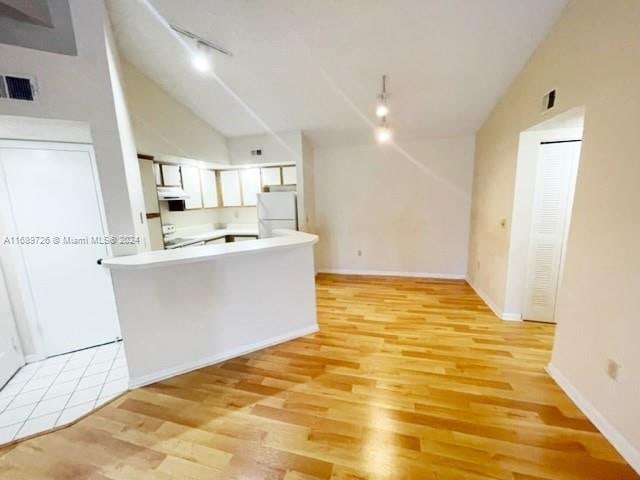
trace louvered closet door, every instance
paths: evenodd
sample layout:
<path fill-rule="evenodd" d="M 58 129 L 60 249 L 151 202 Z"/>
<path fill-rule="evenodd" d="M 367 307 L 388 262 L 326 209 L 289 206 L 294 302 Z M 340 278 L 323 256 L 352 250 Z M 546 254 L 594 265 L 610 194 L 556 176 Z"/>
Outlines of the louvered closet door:
<path fill-rule="evenodd" d="M 533 210 L 527 273 L 527 282 L 524 318 L 530 320 L 553 322 L 566 227 L 570 198 L 575 168 L 579 153 L 580 142 L 570 142 L 566 143 L 540 144 Z"/>

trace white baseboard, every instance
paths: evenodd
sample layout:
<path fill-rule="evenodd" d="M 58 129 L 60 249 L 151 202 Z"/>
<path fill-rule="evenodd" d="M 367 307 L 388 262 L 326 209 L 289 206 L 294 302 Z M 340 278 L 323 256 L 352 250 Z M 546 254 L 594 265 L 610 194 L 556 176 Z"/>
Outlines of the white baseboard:
<path fill-rule="evenodd" d="M 494 313 L 497 317 L 503 320 L 508 321 L 522 321 L 522 317 L 521 314 L 515 313 L 502 312 L 502 311 L 488 294 L 474 284 L 469 277 L 464 278 L 467 282 L 477 294 Z"/>
<path fill-rule="evenodd" d="M 134 378 L 129 379 L 129 389 L 137 388 L 201 368 L 211 365 L 281 343 L 303 336 L 315 333 L 319 330 L 318 325 L 312 325 L 286 334 L 270 338 L 266 340 L 246 345 L 214 355 L 203 358 L 174 367 L 162 370 L 149 374 Z"/>
<path fill-rule="evenodd" d="M 550 363 L 546 366 L 546 371 L 567 395 L 579 408 L 630 465 L 636 472 L 640 474 L 640 451 L 631 444 L 569 381 L 555 366 Z"/>
<path fill-rule="evenodd" d="M 336 274 L 345 275 L 381 276 L 407 277 L 422 278 L 445 279 L 465 279 L 465 274 L 436 273 L 422 272 L 395 271 L 373 270 L 334 269 L 319 269 L 318 273 Z"/>

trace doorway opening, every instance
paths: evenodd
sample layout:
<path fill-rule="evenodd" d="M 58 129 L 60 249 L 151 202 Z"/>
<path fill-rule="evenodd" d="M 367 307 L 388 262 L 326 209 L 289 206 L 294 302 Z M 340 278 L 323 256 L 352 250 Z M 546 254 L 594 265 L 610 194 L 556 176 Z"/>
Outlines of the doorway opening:
<path fill-rule="evenodd" d="M 110 274 L 95 261 L 111 254 L 98 174 L 88 123 L 0 116 L 0 445 L 70 423 L 128 389 L 128 372 Z"/>
<path fill-rule="evenodd" d="M 562 280 L 562 269 L 564 262 L 583 135 L 584 108 L 575 108 L 523 131 L 520 136 L 518 155 L 505 302 L 505 311 L 510 318 L 555 323 L 555 309 L 557 296 Z"/>

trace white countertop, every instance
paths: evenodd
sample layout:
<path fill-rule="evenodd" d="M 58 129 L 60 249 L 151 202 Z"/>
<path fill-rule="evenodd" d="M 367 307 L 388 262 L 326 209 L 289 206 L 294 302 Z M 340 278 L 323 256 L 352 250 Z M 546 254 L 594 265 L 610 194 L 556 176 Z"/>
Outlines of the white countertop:
<path fill-rule="evenodd" d="M 213 229 L 201 232 L 185 234 L 178 232 L 175 234 L 180 238 L 185 239 L 185 241 L 164 246 L 167 249 L 174 249 L 200 242 L 213 240 L 225 237 L 228 235 L 233 236 L 258 236 L 258 226 L 254 225 L 230 224 L 226 228 L 218 229 Z"/>
<path fill-rule="evenodd" d="M 254 254 L 262 252 L 305 245 L 314 245 L 319 238 L 315 235 L 297 231 L 280 229 L 273 231 L 274 237 L 246 241 L 207 245 L 188 248 L 178 248 L 145 252 L 132 255 L 107 258 L 102 260 L 102 265 L 114 269 L 139 269 L 159 267 L 212 260 L 218 258 L 236 255 Z M 247 230 L 243 230 L 242 234 L 246 234 Z M 227 233 L 238 235 L 240 233 Z"/>

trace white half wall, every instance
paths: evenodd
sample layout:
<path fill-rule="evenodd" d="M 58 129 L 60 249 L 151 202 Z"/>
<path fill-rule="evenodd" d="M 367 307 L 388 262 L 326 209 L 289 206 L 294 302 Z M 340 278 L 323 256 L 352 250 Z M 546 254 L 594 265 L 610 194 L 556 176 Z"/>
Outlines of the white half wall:
<path fill-rule="evenodd" d="M 342 271 L 454 277 L 461 278 L 466 272 L 467 246 L 474 145 L 473 137 L 406 142 L 401 145 L 370 145 L 316 149 L 314 162 L 316 231 L 320 238 L 316 253 L 318 269 L 322 271 Z"/>

